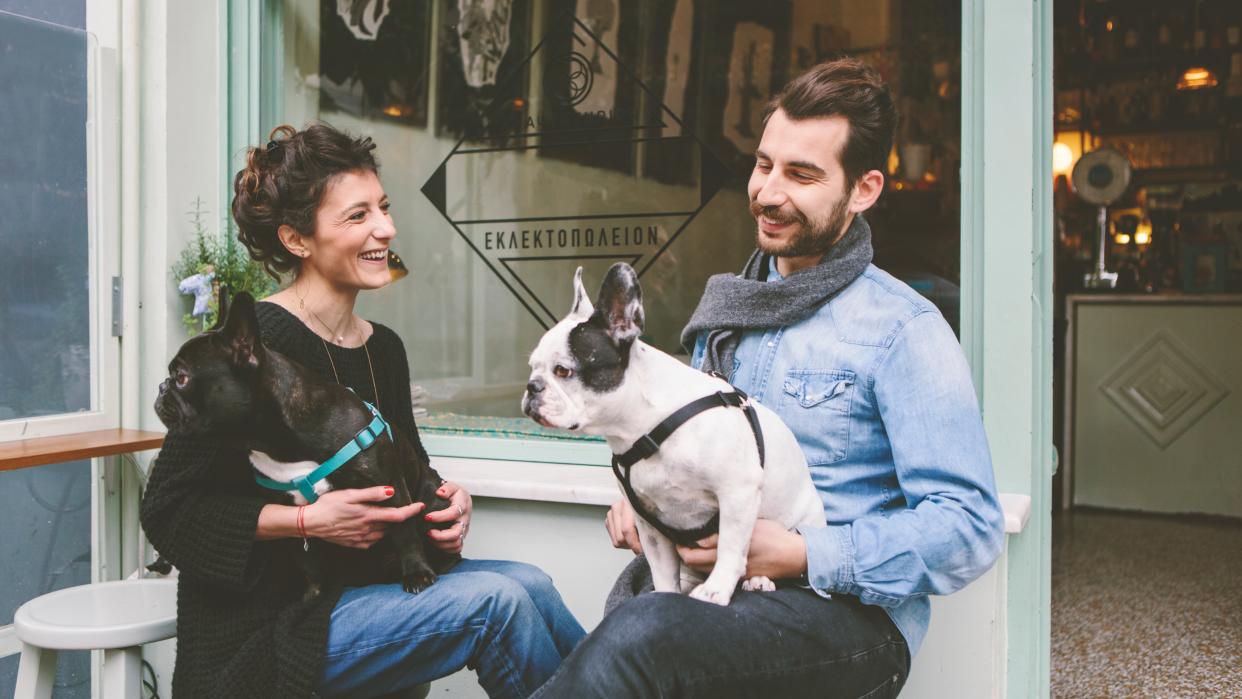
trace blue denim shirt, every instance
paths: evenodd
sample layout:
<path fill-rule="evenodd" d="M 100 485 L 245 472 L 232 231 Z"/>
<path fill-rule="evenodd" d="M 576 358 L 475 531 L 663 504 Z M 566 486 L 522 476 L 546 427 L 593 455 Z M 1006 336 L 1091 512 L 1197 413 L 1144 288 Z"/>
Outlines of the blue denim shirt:
<path fill-rule="evenodd" d="M 783 328 L 745 333 L 739 344 L 730 381 L 774 411 L 789 425 L 805 452 L 813 480 L 823 500 L 828 528 L 801 530 L 807 546 L 809 584 L 821 594 L 845 593 L 886 609 L 915 655 L 930 621 L 929 594 L 951 594 L 990 569 L 1003 546 L 1003 515 L 996 492 L 990 456 L 968 366 L 957 338 L 935 307 L 905 284 L 871 264 L 864 273 L 808 318 Z M 706 333 L 700 333 L 691 362 L 701 367 Z M 780 279 L 773 265 L 768 280 Z"/>

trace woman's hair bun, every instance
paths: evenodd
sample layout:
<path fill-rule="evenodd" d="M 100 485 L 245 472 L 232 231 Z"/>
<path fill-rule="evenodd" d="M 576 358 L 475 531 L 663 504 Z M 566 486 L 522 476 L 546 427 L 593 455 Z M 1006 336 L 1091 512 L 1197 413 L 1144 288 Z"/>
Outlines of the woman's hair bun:
<path fill-rule="evenodd" d="M 373 153 L 375 145 L 369 137 L 355 138 L 325 123 L 315 122 L 300 131 L 287 124 L 278 126 L 271 131 L 265 146 L 247 148 L 246 165 L 235 174 L 231 209 L 238 231 L 238 238 L 247 248 L 251 257 L 263 265 L 268 274 L 276 278 L 299 267 L 302 260 L 285 248 L 277 233 L 281 225 L 289 225 L 302 235 L 314 235 L 315 214 L 332 179 L 350 172 L 378 172 L 378 164 Z"/>

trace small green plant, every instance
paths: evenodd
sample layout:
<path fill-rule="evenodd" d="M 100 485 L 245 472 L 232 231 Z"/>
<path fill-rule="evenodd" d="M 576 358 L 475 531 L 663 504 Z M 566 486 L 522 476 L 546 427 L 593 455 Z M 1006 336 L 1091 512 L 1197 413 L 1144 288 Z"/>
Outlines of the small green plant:
<path fill-rule="evenodd" d="M 213 326 L 217 318 L 219 286 L 224 283 L 232 295 L 244 291 L 259 299 L 277 290 L 276 282 L 266 274 L 261 265 L 250 258 L 244 246 L 237 243 L 232 230 L 225 237 L 208 231 L 205 221 L 207 213 L 200 198 L 196 198 L 193 209 L 188 213 L 196 235 L 170 270 L 174 284 L 180 288 L 181 282 L 195 275 L 210 275 L 211 293 L 203 312 L 195 316 L 193 311 L 183 314 L 183 322 L 189 334 L 196 334 Z"/>

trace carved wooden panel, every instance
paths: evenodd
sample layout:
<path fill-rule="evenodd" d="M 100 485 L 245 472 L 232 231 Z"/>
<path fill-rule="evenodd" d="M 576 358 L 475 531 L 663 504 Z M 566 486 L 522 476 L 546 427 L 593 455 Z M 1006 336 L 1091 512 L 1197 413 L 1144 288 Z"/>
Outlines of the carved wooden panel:
<path fill-rule="evenodd" d="M 1100 382 L 1099 389 L 1162 450 L 1174 442 L 1226 397 L 1230 391 L 1189 350 L 1167 331 L 1162 329 L 1120 361 L 1116 368 Z"/>

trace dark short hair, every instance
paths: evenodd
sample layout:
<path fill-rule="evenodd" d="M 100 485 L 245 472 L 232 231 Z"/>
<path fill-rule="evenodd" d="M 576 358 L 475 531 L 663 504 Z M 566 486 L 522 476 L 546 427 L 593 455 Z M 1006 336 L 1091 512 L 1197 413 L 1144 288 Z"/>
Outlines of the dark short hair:
<path fill-rule="evenodd" d="M 897 117 L 890 91 L 876 70 L 859 59 L 845 57 L 818 64 L 795 78 L 768 103 L 764 111 L 764 123 L 778 108 L 794 121 L 835 116 L 844 117 L 849 125 L 847 139 L 839 158 L 845 174 L 847 190 L 851 189 L 861 176 L 871 170 L 883 171 L 892 146 Z"/>
<path fill-rule="evenodd" d="M 289 225 L 303 235 L 314 235 L 315 215 L 330 184 L 337 178 L 347 173 L 364 172 L 378 173 L 378 164 L 373 153 L 375 145 L 370 138 L 355 138 L 327 124 L 316 122 L 299 131 L 289 125 L 281 125 L 271 131 L 267 145 L 248 149 L 245 167 L 235 174 L 231 210 L 238 229 L 238 238 L 247 248 L 252 258 L 262 264 L 269 275 L 277 279 L 284 273 L 301 268 L 301 259 L 288 251 L 276 234 L 281 225 Z"/>

